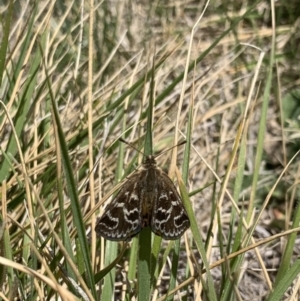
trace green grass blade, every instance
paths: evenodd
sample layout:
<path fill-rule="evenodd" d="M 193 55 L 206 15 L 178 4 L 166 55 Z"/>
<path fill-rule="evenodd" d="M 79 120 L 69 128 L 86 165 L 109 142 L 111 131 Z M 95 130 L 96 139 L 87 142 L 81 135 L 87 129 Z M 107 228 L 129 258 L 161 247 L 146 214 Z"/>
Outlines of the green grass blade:
<path fill-rule="evenodd" d="M 27 121 L 27 116 L 32 105 L 31 101 L 35 91 L 38 74 L 38 70 L 40 63 L 41 58 L 38 54 L 31 63 L 30 70 L 30 77 L 28 77 L 25 87 L 23 89 L 22 93 L 19 98 L 18 106 L 16 114 L 14 117 L 14 122 L 16 133 L 18 138 L 21 139 L 24 128 Z M 16 142 L 15 137 L 11 135 L 8 143 L 6 148 L 6 152 L 12 154 L 10 155 L 15 156 L 17 152 Z M 9 163 L 4 159 L 0 164 L 0 171 L 1 169 L 0 178 L 0 183 L 4 180 L 8 173 L 10 168 Z"/>
<path fill-rule="evenodd" d="M 180 239 L 179 239 L 175 241 L 173 249 L 173 254 L 171 271 L 171 275 L 170 279 L 169 290 L 167 291 L 172 291 L 176 286 L 176 282 L 178 271 L 179 260 L 180 252 Z M 169 301 L 173 300 L 174 296 L 170 295 L 167 299 Z"/>
<path fill-rule="evenodd" d="M 142 229 L 139 235 L 139 248 L 138 255 L 139 253 L 138 274 L 138 299 L 147 301 L 150 299 L 151 289 L 151 272 L 153 269 L 151 259 L 152 259 L 151 244 L 151 237 L 152 239 L 151 231 L 149 227 Z M 150 94 L 151 92 L 149 103 L 147 110 L 147 127 L 146 132 L 144 152 L 145 156 L 153 155 L 153 140 L 152 133 L 153 115 L 154 81 L 154 71 L 155 69 L 153 65 L 152 73 L 151 84 Z"/>
<path fill-rule="evenodd" d="M 288 288 L 292 285 L 295 280 L 299 275 L 300 265 L 300 259 L 297 259 L 286 271 L 286 272 L 280 279 L 276 284 L 273 291 L 271 293 L 266 300 L 269 301 L 278 301 L 282 300 L 283 297 Z"/>
<path fill-rule="evenodd" d="M 138 300 L 144 301 L 148 301 L 150 299 L 151 289 L 151 271 L 152 267 L 151 256 L 151 229 L 148 227 L 143 229 L 140 233 L 139 238 L 139 248 L 138 255 L 139 253 L 138 268 L 138 277 L 137 275 L 138 283 Z"/>
<path fill-rule="evenodd" d="M 13 0 L 10 0 L 8 4 L 8 8 L 5 15 L 5 21 L 3 27 L 1 44 L 0 49 L 0 85 L 1 87 L 3 77 L 4 69 L 5 71 L 6 56 L 8 48 L 9 33 L 10 33 L 11 22 L 13 15 Z"/>
<path fill-rule="evenodd" d="M 112 300 L 114 293 L 115 278 L 116 276 L 115 265 L 104 278 L 104 283 L 102 296 L 101 296 L 103 300 Z M 104 263 L 105 267 L 107 267 L 111 265 L 111 264 L 117 256 L 118 244 L 117 242 L 109 241 L 107 239 L 105 247 L 105 254 L 106 254 Z"/>
<path fill-rule="evenodd" d="M 202 238 L 200 232 L 198 228 L 197 221 L 191 205 L 185 185 L 183 184 L 181 180 L 179 180 L 179 186 L 183 202 L 191 223 L 191 229 L 195 243 L 203 261 L 203 264 L 206 270 L 207 282 L 208 283 L 202 283 L 203 287 L 204 287 L 206 292 L 209 299 L 210 300 L 218 300 L 216 294 L 214 286 L 214 282 L 212 276 L 210 272 L 209 264 L 206 257 L 206 253 Z"/>
<path fill-rule="evenodd" d="M 76 185 L 70 160 L 64 134 L 61 123 L 59 114 L 56 105 L 55 99 L 52 93 L 51 86 L 49 78 L 47 78 L 50 93 L 50 97 L 52 105 L 53 119 L 57 127 L 59 147 L 62 155 L 62 160 L 64 169 L 64 173 L 66 177 L 67 188 L 71 202 L 71 209 L 73 218 L 74 226 L 76 227 L 77 233 L 80 243 L 84 260 L 86 272 L 86 278 L 90 289 L 95 299 L 96 299 L 96 293 L 94 280 L 94 276 L 92 270 L 89 251 L 88 245 L 86 237 L 85 227 L 83 221 L 80 205 L 77 192 L 77 185 Z"/>

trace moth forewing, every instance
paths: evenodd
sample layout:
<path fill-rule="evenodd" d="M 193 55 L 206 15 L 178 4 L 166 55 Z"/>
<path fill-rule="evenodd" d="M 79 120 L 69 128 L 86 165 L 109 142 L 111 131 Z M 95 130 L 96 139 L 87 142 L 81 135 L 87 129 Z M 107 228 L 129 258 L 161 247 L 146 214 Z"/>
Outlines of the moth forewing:
<path fill-rule="evenodd" d="M 142 204 L 139 200 L 140 189 L 138 184 L 139 176 L 138 171 L 130 177 L 126 181 L 116 196 L 106 208 L 105 211 L 100 219 L 97 223 L 95 230 L 97 234 L 107 239 L 117 241 L 124 241 L 129 239 L 139 233 L 142 228 L 141 212 L 141 208 Z"/>
<path fill-rule="evenodd" d="M 155 204 L 154 205 L 152 213 L 151 228 L 154 233 L 168 240 L 174 240 L 180 238 L 183 234 L 190 226 L 190 222 L 180 196 L 174 184 L 167 174 L 162 171 L 161 170 L 158 178 L 160 178 L 158 192 Z"/>

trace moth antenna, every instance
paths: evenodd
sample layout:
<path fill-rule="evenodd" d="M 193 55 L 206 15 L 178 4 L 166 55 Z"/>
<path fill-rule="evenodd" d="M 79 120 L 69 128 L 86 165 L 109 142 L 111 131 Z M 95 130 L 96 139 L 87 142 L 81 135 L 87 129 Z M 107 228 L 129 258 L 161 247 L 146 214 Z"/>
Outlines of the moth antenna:
<path fill-rule="evenodd" d="M 184 140 L 180 142 L 166 150 L 163 151 L 155 156 L 155 158 L 156 158 L 161 155 L 173 149 L 174 148 L 175 148 L 188 142 L 185 140 Z"/>
<path fill-rule="evenodd" d="M 144 156 L 146 155 L 141 151 L 138 149 L 133 145 L 127 141 L 122 138 L 119 138 L 119 142 L 120 141 L 126 144 L 138 152 Z"/>
<path fill-rule="evenodd" d="M 155 156 L 155 158 L 156 158 L 161 155 L 173 149 L 174 148 L 184 144 L 188 141 L 185 140 L 183 141 L 182 141 L 166 150 L 163 151 Z M 145 156 L 145 154 L 141 151 L 139 150 L 133 145 L 122 138 L 119 138 L 119 142 L 120 141 L 128 145 L 132 148 L 136 150 L 138 152 Z"/>

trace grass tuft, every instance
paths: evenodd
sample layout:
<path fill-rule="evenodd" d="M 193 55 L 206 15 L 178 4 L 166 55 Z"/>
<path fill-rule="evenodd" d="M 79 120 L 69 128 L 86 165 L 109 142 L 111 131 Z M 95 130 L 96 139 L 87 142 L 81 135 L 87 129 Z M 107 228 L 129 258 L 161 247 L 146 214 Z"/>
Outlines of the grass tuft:
<path fill-rule="evenodd" d="M 107 300 L 201 300 L 297 300 L 299 285 L 298 265 L 299 183 L 299 46 L 299 4 L 259 0 L 249 3 L 244 1 L 214 2 L 161 1 L 155 2 L 105 1 L 83 5 L 77 1 L 59 1 L 42 0 L 37 4 L 9 0 L 0 5 L 2 25 L 0 52 L 0 197 L 0 298 L 4 300 L 20 299 Z M 117 141 L 121 136 L 147 155 L 160 153 L 183 140 L 187 143 L 159 156 L 157 164 L 169 174 L 179 188 L 192 225 L 179 242 L 167 242 L 147 231 L 128 243 L 110 242 L 95 236 L 94 228 L 106 202 L 117 192 L 123 180 L 141 164 L 142 156 L 135 150 Z"/>

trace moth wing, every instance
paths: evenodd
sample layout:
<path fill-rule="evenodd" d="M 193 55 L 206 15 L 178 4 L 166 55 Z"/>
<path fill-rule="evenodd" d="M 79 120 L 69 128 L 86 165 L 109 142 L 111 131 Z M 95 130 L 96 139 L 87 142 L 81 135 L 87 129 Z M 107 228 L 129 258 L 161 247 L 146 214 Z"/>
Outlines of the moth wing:
<path fill-rule="evenodd" d="M 164 172 L 160 171 L 160 175 L 157 180 L 158 184 L 157 194 L 157 198 L 154 203 L 153 208 L 151 220 L 151 228 L 154 233 L 162 237 L 167 240 L 174 240 L 180 238 L 183 234 L 190 226 L 190 222 L 180 196 L 174 184 L 170 178 Z"/>
<path fill-rule="evenodd" d="M 95 230 L 98 235 L 110 240 L 117 241 L 121 241 L 128 240 L 132 237 L 136 235 L 140 231 L 142 227 L 141 206 L 139 181 L 139 175 L 140 174 L 136 173 L 129 178 L 122 187 L 119 192 L 116 196 L 107 207 L 104 213 L 100 219 L 97 223 Z"/>

